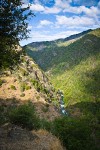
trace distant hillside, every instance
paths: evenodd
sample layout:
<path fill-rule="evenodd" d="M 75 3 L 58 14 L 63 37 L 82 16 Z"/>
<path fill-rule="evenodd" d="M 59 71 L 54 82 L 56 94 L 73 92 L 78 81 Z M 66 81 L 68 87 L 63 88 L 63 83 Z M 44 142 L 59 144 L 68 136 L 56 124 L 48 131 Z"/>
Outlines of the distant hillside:
<path fill-rule="evenodd" d="M 25 49 L 30 56 L 34 59 L 43 70 L 47 72 L 51 79 L 55 87 L 60 89 L 64 91 L 66 105 L 71 104 L 82 101 L 90 101 L 99 100 L 100 95 L 99 86 L 99 80 L 100 72 L 99 68 L 100 62 L 99 60 L 100 56 L 100 29 L 97 29 L 87 33 L 83 36 L 79 38 L 74 41 L 67 41 L 66 44 L 64 42 L 56 43 L 56 46 L 54 43 L 52 44 L 48 42 L 48 46 L 40 51 L 33 51 L 32 48 L 35 48 L 33 47 L 29 48 L 28 46 L 25 46 Z"/>
<path fill-rule="evenodd" d="M 62 42 L 71 40 L 79 38 L 92 31 L 90 28 L 89 30 L 81 32 L 82 33 L 75 34 L 61 40 L 61 39 L 56 40 L 58 41 L 62 41 Z"/>
<path fill-rule="evenodd" d="M 30 49 L 34 51 L 44 50 L 46 48 L 53 47 L 59 45 L 59 43 L 63 43 L 67 41 L 71 41 L 70 42 L 85 35 L 86 34 L 92 31 L 90 28 L 89 30 L 81 32 L 82 33 L 72 35 L 68 37 L 63 39 L 64 38 L 52 41 L 48 41 L 38 42 L 34 42 L 29 44 L 23 47 L 26 49 Z"/>

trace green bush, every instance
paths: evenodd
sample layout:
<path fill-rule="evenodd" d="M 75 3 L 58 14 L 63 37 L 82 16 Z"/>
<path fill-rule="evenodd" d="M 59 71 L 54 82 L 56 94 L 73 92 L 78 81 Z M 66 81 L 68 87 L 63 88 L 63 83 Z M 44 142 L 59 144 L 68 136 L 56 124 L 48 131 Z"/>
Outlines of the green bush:
<path fill-rule="evenodd" d="M 3 80 L 0 79 L 0 87 L 3 83 Z"/>
<path fill-rule="evenodd" d="M 19 69 L 21 72 L 23 76 L 28 76 L 28 72 L 24 69 L 20 67 Z"/>
<path fill-rule="evenodd" d="M 22 97 L 26 96 L 25 95 L 25 93 L 23 93 L 19 96 Z"/>
<path fill-rule="evenodd" d="M 20 88 L 22 93 L 23 92 L 25 91 L 25 86 L 26 86 L 24 82 L 22 82 Z"/>
<path fill-rule="evenodd" d="M 44 119 L 41 119 L 40 122 L 40 128 L 43 129 L 50 131 L 51 131 L 52 126 L 52 122 L 50 122 Z"/>
<path fill-rule="evenodd" d="M 42 84 L 37 80 L 31 79 L 30 81 L 35 88 L 38 92 L 43 92 L 44 89 L 43 88 Z"/>
<path fill-rule="evenodd" d="M 26 85 L 25 88 L 25 90 L 27 90 L 31 89 L 31 86 Z"/>
<path fill-rule="evenodd" d="M 23 82 L 22 81 L 21 86 L 20 88 L 23 93 L 26 89 L 27 90 L 31 89 L 31 86 L 27 85 L 27 83 Z"/>
<path fill-rule="evenodd" d="M 34 107 L 32 103 L 27 103 L 29 104 L 25 104 L 13 109 L 12 110 L 9 114 L 9 116 L 10 122 L 23 127 L 24 128 L 31 129 L 35 128 L 33 129 L 38 129 L 40 126 L 38 117 L 35 115 L 35 112 Z"/>
<path fill-rule="evenodd" d="M 47 107 L 42 107 L 42 111 L 46 113 L 47 111 L 48 113 L 49 108 Z"/>
<path fill-rule="evenodd" d="M 0 86 L 4 83 L 6 83 L 6 80 L 4 80 L 0 79 Z"/>
<path fill-rule="evenodd" d="M 12 84 L 10 88 L 13 90 L 16 90 L 16 87 L 13 85 Z"/>
<path fill-rule="evenodd" d="M 94 127 L 95 128 L 98 130 L 96 131 L 95 132 L 96 135 L 99 129 L 97 129 L 98 127 L 96 119 L 91 118 L 94 116 L 89 117 L 85 118 L 78 119 L 77 117 L 77 119 L 66 117 L 64 117 L 57 119 L 56 118 L 53 122 L 52 130 L 51 131 L 54 135 L 58 136 L 63 143 L 65 147 L 69 150 L 99 150 L 99 148 L 98 148 L 96 143 L 95 142 L 94 137 L 93 139 L 92 135 L 94 131 Z"/>
<path fill-rule="evenodd" d="M 0 125 L 4 123 L 5 122 L 4 111 L 4 107 L 0 106 Z"/>

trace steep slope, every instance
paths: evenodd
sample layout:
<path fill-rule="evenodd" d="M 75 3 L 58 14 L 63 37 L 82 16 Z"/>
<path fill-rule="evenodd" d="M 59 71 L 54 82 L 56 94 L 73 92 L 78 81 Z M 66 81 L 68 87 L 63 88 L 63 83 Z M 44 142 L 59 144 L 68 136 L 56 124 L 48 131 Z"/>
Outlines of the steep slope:
<path fill-rule="evenodd" d="M 39 150 L 41 149 L 52 150 L 50 149 L 55 150 L 65 150 L 62 146 L 59 140 L 54 136 L 50 133 L 45 130 L 41 129 L 43 130 L 36 131 L 32 130 L 34 131 L 28 131 L 24 129 L 23 129 L 20 127 L 13 125 L 8 125 L 4 126 L 0 128 L 0 134 L 1 132 L 2 136 L 0 136 L 0 149 L 7 150 L 5 149 L 10 150 Z"/>
<path fill-rule="evenodd" d="M 16 55 L 11 55 L 15 57 L 10 57 L 8 52 L 5 56 L 9 59 L 6 60 L 5 58 L 5 62 L 0 66 L 0 150 L 2 149 L 7 150 L 5 149 L 12 150 L 28 150 L 38 150 L 42 149 L 51 150 L 67 150 L 62 145 L 59 139 L 53 135 L 50 131 L 51 126 L 50 126 L 52 121 L 56 118 L 59 118 L 61 115 L 59 111 L 55 105 L 54 104 L 57 98 L 55 90 L 48 78 L 45 74 L 33 60 L 22 51 L 21 47 L 17 46 L 16 47 Z M 16 64 L 9 65 L 10 59 L 13 59 L 13 63 L 16 59 Z"/>
<path fill-rule="evenodd" d="M 52 44 L 52 49 L 50 46 L 50 48 L 39 51 L 32 52 L 31 50 L 28 52 L 40 66 L 40 67 L 50 75 L 51 80 L 55 87 L 60 89 L 64 91 L 66 105 L 70 105 L 77 102 L 84 101 L 98 101 L 100 96 L 99 85 L 99 80 L 100 72 L 99 68 L 100 62 L 99 60 L 100 56 L 100 29 L 95 29 L 97 30 L 92 31 L 80 38 L 66 46 L 67 45 L 59 46 L 53 46 Z"/>
<path fill-rule="evenodd" d="M 58 113 L 55 109 L 55 107 L 53 104 L 57 97 L 56 98 L 56 93 L 54 92 L 54 88 L 45 74 L 32 59 L 28 56 L 24 54 L 23 53 L 20 57 L 20 63 L 12 69 L 5 70 L 1 71 L 0 78 L 0 103 L 2 106 L 2 100 L 5 105 L 11 104 L 11 106 L 14 102 L 14 99 L 20 101 L 20 103 L 23 103 L 30 100 L 35 105 L 37 112 L 37 114 L 42 118 L 46 118 L 44 119 L 50 120 L 54 119 L 56 117 L 60 116 L 59 111 Z"/>

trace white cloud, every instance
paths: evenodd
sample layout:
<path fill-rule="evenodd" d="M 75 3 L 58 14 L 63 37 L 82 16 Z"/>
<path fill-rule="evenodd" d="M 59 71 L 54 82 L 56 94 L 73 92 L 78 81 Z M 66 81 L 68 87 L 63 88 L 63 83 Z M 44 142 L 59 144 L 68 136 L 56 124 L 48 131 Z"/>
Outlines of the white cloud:
<path fill-rule="evenodd" d="M 49 25 L 49 29 L 53 24 L 54 23 L 48 20 L 41 20 L 38 26 L 37 27 L 37 28 L 41 28 Z"/>
<path fill-rule="evenodd" d="M 28 6 L 28 4 L 24 3 L 23 3 L 21 7 L 23 8 L 27 8 Z"/>
<path fill-rule="evenodd" d="M 30 9 L 31 10 L 40 12 L 39 11 L 41 12 L 42 11 L 46 10 L 45 9 L 42 5 L 38 4 L 31 4 Z"/>
<path fill-rule="evenodd" d="M 64 0 L 55 0 L 55 6 L 60 8 L 64 9 L 69 6 L 69 2 L 72 0 L 66 0 L 68 1 Z"/>
<path fill-rule="evenodd" d="M 29 30 L 32 29 L 32 25 L 28 25 L 28 28 Z"/>
<path fill-rule="evenodd" d="M 62 10 L 60 8 L 53 6 L 55 7 L 45 7 L 44 13 L 47 14 L 57 14 Z"/>
<path fill-rule="evenodd" d="M 62 11 L 65 12 L 69 12 L 77 14 L 81 14 L 82 12 L 89 16 L 93 17 L 99 15 L 100 15 L 100 9 L 99 11 L 98 7 L 95 7 L 93 6 L 89 8 L 85 6 L 74 7 L 76 6 L 73 7 L 69 5 L 70 6 L 66 6 L 68 7 Z"/>
<path fill-rule="evenodd" d="M 41 5 L 37 3 L 38 4 L 35 4 L 23 3 L 22 8 L 24 8 L 28 7 L 28 4 L 30 6 L 30 10 L 40 12 L 45 10 L 45 8 Z"/>
<path fill-rule="evenodd" d="M 100 11 L 99 9 L 100 5 L 100 1 L 98 2 L 98 6 L 96 7 L 97 6 L 92 6 L 89 8 L 83 5 L 81 6 L 71 6 L 71 4 L 69 4 L 73 1 L 71 0 L 55 0 L 55 3 L 53 7 L 47 7 L 42 5 L 39 1 L 40 0 L 35 0 L 34 3 L 35 4 L 31 4 L 30 9 L 34 11 L 46 13 L 44 14 L 57 14 L 61 12 L 69 12 L 77 14 L 81 14 L 82 12 L 89 16 L 93 17 L 99 15 L 100 15 Z M 28 5 L 25 3 L 24 2 L 23 7 L 27 7 Z M 73 0 L 76 1 L 80 1 L 78 0 Z"/>
<path fill-rule="evenodd" d="M 48 25 L 53 24 L 53 23 L 47 20 L 41 20 L 40 23 L 40 25 L 44 26 Z"/>
<path fill-rule="evenodd" d="M 79 17 L 77 16 L 73 17 L 59 16 L 57 14 L 56 18 L 57 22 L 56 23 L 57 25 L 69 27 L 72 26 L 74 27 L 79 26 L 83 27 L 86 26 L 91 26 L 96 24 L 96 21 L 92 18 L 85 17 L 83 16 L 84 17 Z"/>
<path fill-rule="evenodd" d="M 64 38 L 71 35 L 84 31 L 90 28 L 93 29 L 99 27 L 100 23 L 99 17 L 100 15 L 100 0 L 98 3 L 97 7 L 95 6 L 86 7 L 85 5 L 77 6 L 71 6 L 71 2 L 74 1 L 81 1 L 79 0 L 55 0 L 55 4 L 51 7 L 48 7 L 42 3 L 40 3 L 40 0 L 34 0 L 34 2 L 35 3 L 31 4 L 31 9 L 34 13 L 34 11 L 41 13 L 36 17 L 39 19 L 36 19 L 35 25 L 32 29 L 31 23 L 33 24 L 35 22 L 32 22 L 30 23 L 28 28 L 33 30 L 30 33 L 31 38 L 24 42 L 22 40 L 22 45 L 35 41 L 48 41 L 61 38 Z M 74 13 L 70 15 L 72 16 L 67 17 L 67 14 L 65 17 L 64 14 Z M 48 15 L 52 21 L 53 22 L 49 21 L 49 19 L 49 18 L 45 15 L 50 14 L 52 15 Z M 24 3 L 23 6 L 25 7 L 29 6 Z M 43 0 L 42 2 L 46 1 L 45 2 L 45 3 L 49 1 L 48 0 Z M 41 15 L 43 15 L 43 20 L 41 20 Z M 46 16 L 46 20 L 44 17 Z M 53 18 L 56 17 L 55 19 Z M 60 12 L 60 16 L 59 14 Z M 68 12 L 70 13 L 67 13 Z M 55 14 L 57 15 L 54 15 Z"/>

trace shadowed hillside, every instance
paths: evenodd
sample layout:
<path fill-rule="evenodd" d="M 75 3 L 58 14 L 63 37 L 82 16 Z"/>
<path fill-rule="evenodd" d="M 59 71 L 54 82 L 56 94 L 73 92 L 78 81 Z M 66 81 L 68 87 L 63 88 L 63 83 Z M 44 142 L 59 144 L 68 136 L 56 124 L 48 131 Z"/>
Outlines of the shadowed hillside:
<path fill-rule="evenodd" d="M 86 34 L 82 37 L 78 39 L 75 39 L 77 40 L 69 43 L 71 44 L 68 44 L 68 40 L 66 45 L 60 43 L 60 47 L 58 43 L 58 45 L 50 47 L 52 45 L 50 44 L 47 49 L 47 47 L 43 49 L 40 51 L 34 51 L 33 53 L 32 49 L 27 49 L 27 45 L 25 48 L 27 52 L 39 65 L 44 71 L 46 71 L 55 87 L 60 89 L 64 91 L 66 105 L 70 105 L 70 104 L 82 101 L 98 101 L 100 96 L 100 91 L 99 86 L 100 82 L 99 78 L 100 76 L 100 72 L 99 68 L 100 64 L 100 29 L 96 29 Z"/>

